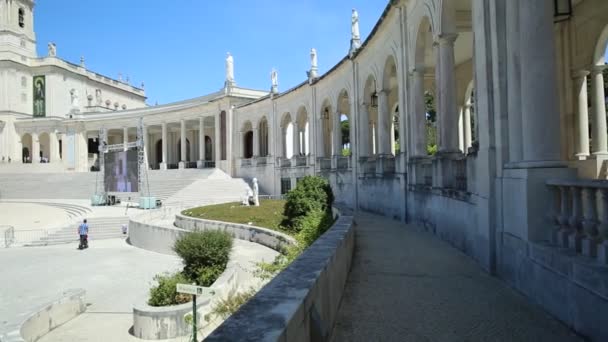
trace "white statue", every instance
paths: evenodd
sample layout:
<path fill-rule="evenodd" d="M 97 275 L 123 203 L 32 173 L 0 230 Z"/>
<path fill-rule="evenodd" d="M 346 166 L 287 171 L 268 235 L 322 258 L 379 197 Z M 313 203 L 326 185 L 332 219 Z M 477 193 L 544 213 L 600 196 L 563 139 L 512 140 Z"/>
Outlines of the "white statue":
<path fill-rule="evenodd" d="M 273 93 L 279 92 L 278 91 L 278 75 L 276 69 L 273 68 L 271 72 L 271 89 Z"/>
<path fill-rule="evenodd" d="M 312 48 L 310 53 L 311 61 L 311 70 L 316 70 L 318 66 L 317 53 L 317 52 L 315 48 Z"/>
<path fill-rule="evenodd" d="M 101 89 L 96 89 L 95 91 L 96 105 L 98 106 L 102 106 L 102 93 Z"/>
<path fill-rule="evenodd" d="M 257 178 L 253 178 L 253 200 L 254 206 L 259 206 L 259 190 Z"/>
<path fill-rule="evenodd" d="M 48 45 L 48 53 L 49 57 L 56 57 L 57 53 L 56 46 L 56 44 L 52 42 L 51 41 Z"/>
<path fill-rule="evenodd" d="M 251 189 L 248 187 L 246 187 L 245 190 L 245 195 L 242 202 L 242 205 L 247 206 L 251 205 L 250 204 L 250 199 L 253 195 Z"/>
<path fill-rule="evenodd" d="M 231 83 L 235 82 L 234 81 L 234 60 L 231 54 L 228 51 L 226 59 L 226 82 Z"/>
<path fill-rule="evenodd" d="M 351 28 L 351 35 L 353 40 L 359 40 L 360 38 L 359 23 L 359 17 L 358 13 L 356 9 L 352 9 Z"/>
<path fill-rule="evenodd" d="M 85 57 L 83 56 L 81 56 L 80 61 L 80 66 L 83 68 L 87 67 L 85 65 Z"/>
<path fill-rule="evenodd" d="M 71 97 L 71 104 L 72 108 L 76 109 L 79 108 L 79 104 L 78 91 L 75 89 L 71 89 L 70 93 Z"/>

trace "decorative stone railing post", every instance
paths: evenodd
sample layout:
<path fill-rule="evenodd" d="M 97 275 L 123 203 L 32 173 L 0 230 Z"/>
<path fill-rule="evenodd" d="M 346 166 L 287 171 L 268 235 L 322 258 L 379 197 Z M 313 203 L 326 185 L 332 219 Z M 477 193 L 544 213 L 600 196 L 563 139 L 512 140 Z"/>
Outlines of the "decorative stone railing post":
<path fill-rule="evenodd" d="M 598 234 L 597 227 L 598 223 L 597 219 L 596 200 L 596 188 L 585 187 L 583 190 L 583 197 L 584 219 L 582 223 L 586 236 L 582 239 L 582 254 L 588 256 L 595 257 L 597 253 Z"/>
<path fill-rule="evenodd" d="M 559 218 L 560 229 L 560 233 L 558 235 L 558 245 L 564 248 L 568 246 L 568 237 L 571 232 L 569 222 L 572 201 L 570 199 L 570 191 L 569 187 L 565 186 L 559 186 L 561 207 Z"/>
<path fill-rule="evenodd" d="M 579 187 L 573 186 L 570 189 L 572 200 L 572 214 L 569 220 L 570 227 L 572 228 L 573 232 L 569 237 L 568 247 L 575 250 L 577 252 L 581 252 L 581 243 L 583 235 L 582 226 L 582 211 L 581 190 Z"/>
<path fill-rule="evenodd" d="M 550 239 L 551 243 L 555 244 L 559 244 L 559 234 L 561 230 L 560 220 L 561 208 L 562 203 L 561 202 L 562 197 L 561 194 L 561 187 L 549 187 L 552 194 L 553 203 L 547 216 L 548 221 L 552 224 L 552 230 L 550 233 Z"/>

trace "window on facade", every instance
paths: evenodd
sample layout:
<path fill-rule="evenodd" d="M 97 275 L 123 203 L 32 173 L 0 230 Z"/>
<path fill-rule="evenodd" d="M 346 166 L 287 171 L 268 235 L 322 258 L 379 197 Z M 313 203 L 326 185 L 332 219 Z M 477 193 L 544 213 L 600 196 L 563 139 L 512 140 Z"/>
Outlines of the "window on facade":
<path fill-rule="evenodd" d="M 289 178 L 281 178 L 281 194 L 287 194 L 291 189 L 291 179 Z"/>
<path fill-rule="evenodd" d="M 25 11 L 23 8 L 19 8 L 18 13 L 19 26 L 22 28 L 26 27 L 25 26 Z"/>

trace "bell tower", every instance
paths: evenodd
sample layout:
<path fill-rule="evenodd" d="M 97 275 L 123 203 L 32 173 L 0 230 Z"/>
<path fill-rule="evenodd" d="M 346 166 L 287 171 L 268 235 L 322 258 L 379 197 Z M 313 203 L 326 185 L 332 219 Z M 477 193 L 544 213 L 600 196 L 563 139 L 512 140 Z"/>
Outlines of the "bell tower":
<path fill-rule="evenodd" d="M 22 56 L 33 58 L 37 57 L 36 52 L 36 39 L 34 29 L 34 10 L 35 4 L 34 0 L 0 0 L 0 59 L 13 59 Z"/>

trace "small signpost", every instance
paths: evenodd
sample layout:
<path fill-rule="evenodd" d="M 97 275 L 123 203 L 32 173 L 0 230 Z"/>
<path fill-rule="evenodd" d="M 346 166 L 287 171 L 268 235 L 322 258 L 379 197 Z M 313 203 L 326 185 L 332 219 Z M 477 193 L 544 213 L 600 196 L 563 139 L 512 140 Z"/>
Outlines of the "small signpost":
<path fill-rule="evenodd" d="M 176 286 L 178 294 L 179 293 L 189 294 L 193 296 L 193 342 L 197 342 L 197 314 L 196 299 L 198 295 L 203 295 L 204 291 L 208 290 L 211 295 L 216 293 L 213 291 L 209 291 L 209 289 L 202 286 L 193 285 L 187 284 L 177 284 Z"/>

